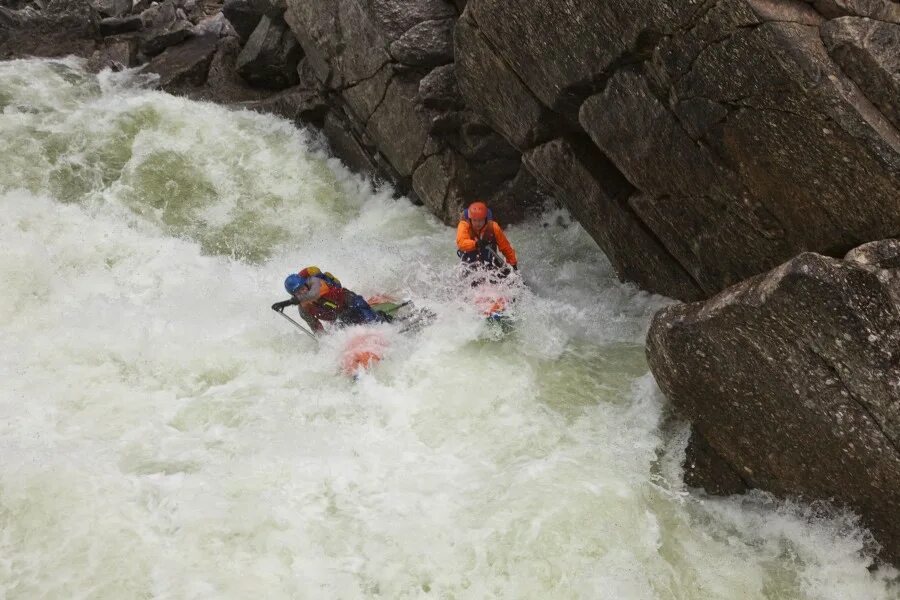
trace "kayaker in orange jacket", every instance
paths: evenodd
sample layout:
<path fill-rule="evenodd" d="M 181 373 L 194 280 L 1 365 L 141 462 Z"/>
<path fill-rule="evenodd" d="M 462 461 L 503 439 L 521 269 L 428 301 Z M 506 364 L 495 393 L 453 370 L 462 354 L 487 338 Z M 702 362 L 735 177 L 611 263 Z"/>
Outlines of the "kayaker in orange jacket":
<path fill-rule="evenodd" d="M 497 251 L 501 252 L 505 258 L 508 265 L 514 270 L 518 269 L 516 253 L 498 223 L 492 219 L 492 215 L 485 202 L 475 201 L 465 210 L 457 228 L 457 253 L 463 262 L 481 264 L 496 267 L 502 266 L 497 258 Z"/>

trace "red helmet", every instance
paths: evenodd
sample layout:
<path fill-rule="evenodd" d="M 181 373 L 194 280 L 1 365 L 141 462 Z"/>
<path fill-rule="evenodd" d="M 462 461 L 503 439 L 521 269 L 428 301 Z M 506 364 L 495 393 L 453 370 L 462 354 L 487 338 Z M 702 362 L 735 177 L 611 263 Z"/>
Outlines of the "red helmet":
<path fill-rule="evenodd" d="M 468 218 L 472 220 L 481 220 L 488 219 L 488 207 L 484 202 L 476 201 L 471 204 L 468 209 Z"/>

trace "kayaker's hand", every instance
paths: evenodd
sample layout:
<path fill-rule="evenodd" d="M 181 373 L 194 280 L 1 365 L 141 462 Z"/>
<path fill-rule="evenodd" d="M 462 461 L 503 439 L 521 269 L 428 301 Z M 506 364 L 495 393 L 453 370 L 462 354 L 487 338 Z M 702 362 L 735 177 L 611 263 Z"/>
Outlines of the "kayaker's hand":
<path fill-rule="evenodd" d="M 278 312 L 283 312 L 284 309 L 293 303 L 289 300 L 285 300 L 287 301 L 282 301 L 274 303 L 271 307 L 274 310 Z"/>
<path fill-rule="evenodd" d="M 512 264 L 514 265 L 511 265 L 513 270 L 516 271 L 518 271 L 518 265 L 516 264 Z"/>
<path fill-rule="evenodd" d="M 476 239 L 476 247 L 478 251 L 480 251 L 484 250 L 487 246 L 488 245 L 486 240 L 482 239 L 478 239 L 477 241 Z"/>

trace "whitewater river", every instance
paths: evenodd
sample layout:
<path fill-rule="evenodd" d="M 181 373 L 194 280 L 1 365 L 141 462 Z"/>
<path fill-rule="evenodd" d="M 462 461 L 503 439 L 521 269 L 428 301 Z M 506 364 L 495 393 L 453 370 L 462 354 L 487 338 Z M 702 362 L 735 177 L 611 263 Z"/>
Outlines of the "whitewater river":
<path fill-rule="evenodd" d="M 688 492 L 681 479 L 686 427 L 669 421 L 666 403 L 648 372 L 642 344 L 650 316 L 668 301 L 618 283 L 594 242 L 559 210 L 507 230 L 531 288 L 519 299 L 517 331 L 504 339 L 492 338 L 454 280 L 454 231 L 411 203 L 347 171 L 311 133 L 269 116 L 187 101 L 145 89 L 133 74 L 86 75 L 73 60 L 0 62 L 0 599 L 382 598 L 801 599 L 900 599 L 895 570 L 870 568 L 866 536 L 852 516 L 752 496 L 718 499 Z M 384 362 L 355 382 L 336 368 L 347 331 L 330 335 L 318 347 L 271 311 L 287 274 L 312 263 L 333 272 L 358 293 L 395 292 L 437 312 L 437 320 L 417 335 L 403 336 L 383 325 L 391 344 Z"/>

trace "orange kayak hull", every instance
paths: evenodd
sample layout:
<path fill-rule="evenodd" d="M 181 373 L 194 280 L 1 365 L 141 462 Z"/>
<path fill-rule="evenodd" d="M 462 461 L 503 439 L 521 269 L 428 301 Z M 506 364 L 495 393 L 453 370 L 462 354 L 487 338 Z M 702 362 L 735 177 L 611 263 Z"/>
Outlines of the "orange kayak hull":
<path fill-rule="evenodd" d="M 387 341 L 382 332 L 361 332 L 361 333 L 350 338 L 342 353 L 341 364 L 341 371 L 348 376 L 353 376 L 362 371 L 370 369 L 383 359 L 387 349 Z"/>

